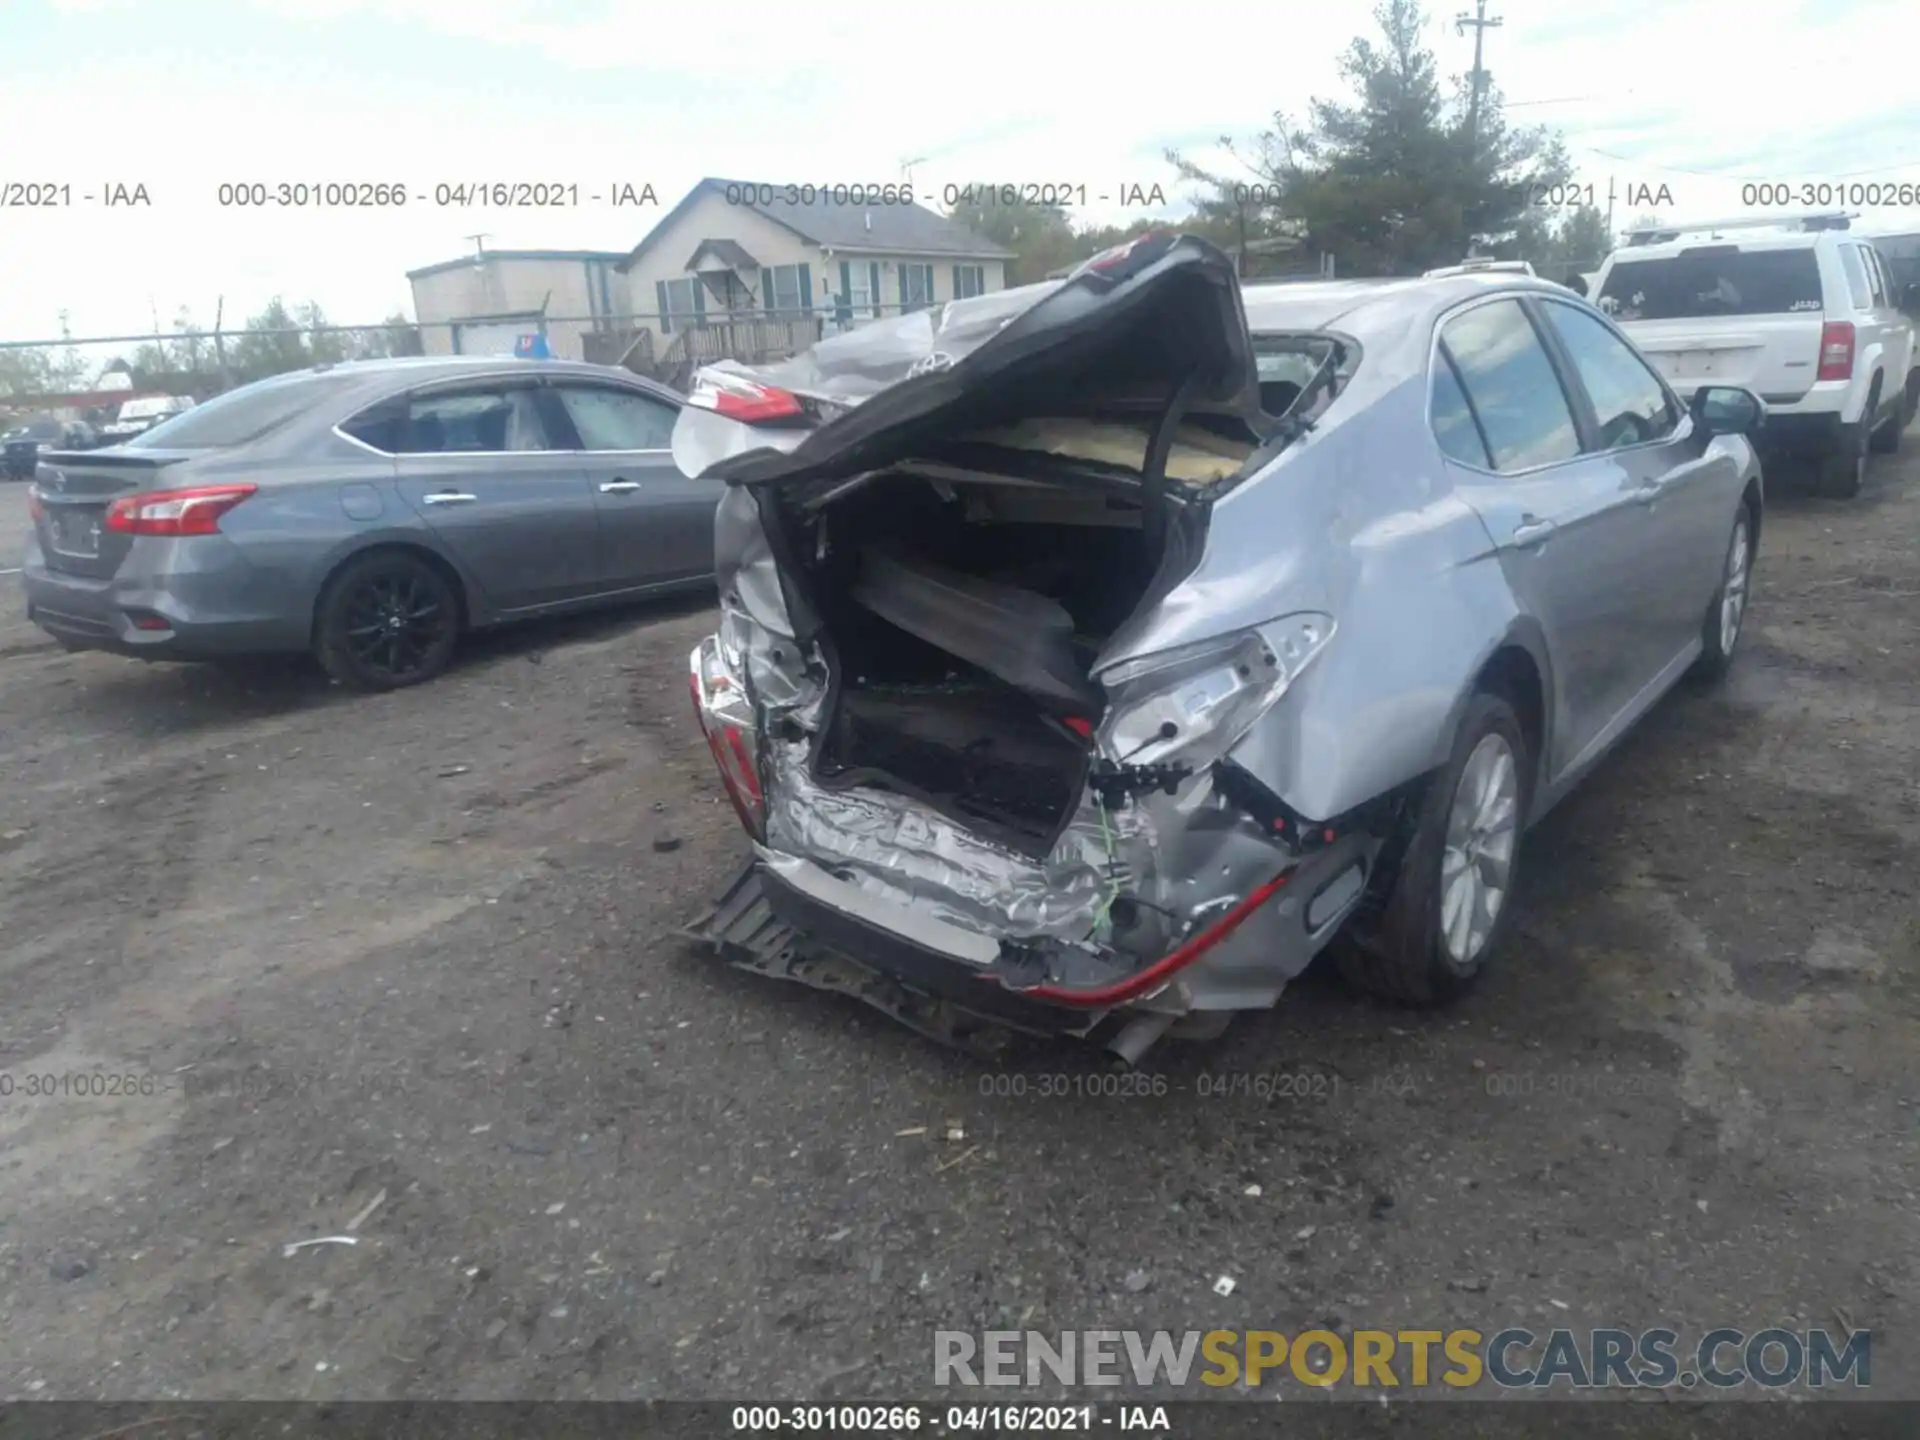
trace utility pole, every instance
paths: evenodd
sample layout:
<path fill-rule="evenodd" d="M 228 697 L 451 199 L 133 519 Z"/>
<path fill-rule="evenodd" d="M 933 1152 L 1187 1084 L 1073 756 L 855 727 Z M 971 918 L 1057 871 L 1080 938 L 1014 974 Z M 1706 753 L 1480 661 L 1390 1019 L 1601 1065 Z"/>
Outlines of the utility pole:
<path fill-rule="evenodd" d="M 1476 0 L 1476 12 L 1470 16 L 1463 12 L 1456 17 L 1456 34 L 1462 34 L 1471 26 L 1475 32 L 1474 66 L 1469 78 L 1471 84 L 1468 118 L 1468 152 L 1470 157 L 1476 153 L 1480 107 L 1488 76 L 1483 66 L 1483 48 L 1485 31 L 1490 28 L 1498 28 L 1504 23 L 1502 18 L 1486 16 L 1487 0 Z"/>

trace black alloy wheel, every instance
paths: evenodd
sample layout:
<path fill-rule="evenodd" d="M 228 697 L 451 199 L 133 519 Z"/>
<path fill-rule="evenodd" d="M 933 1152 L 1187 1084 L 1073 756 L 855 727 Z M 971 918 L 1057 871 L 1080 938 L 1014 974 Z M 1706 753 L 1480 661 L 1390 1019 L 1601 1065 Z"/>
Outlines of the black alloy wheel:
<path fill-rule="evenodd" d="M 353 562 L 332 581 L 321 603 L 316 636 L 316 654 L 333 679 L 357 689 L 375 691 L 395 689 L 432 679 L 446 669 L 459 634 L 458 602 L 449 584 L 436 569 L 411 555 L 374 553 Z"/>

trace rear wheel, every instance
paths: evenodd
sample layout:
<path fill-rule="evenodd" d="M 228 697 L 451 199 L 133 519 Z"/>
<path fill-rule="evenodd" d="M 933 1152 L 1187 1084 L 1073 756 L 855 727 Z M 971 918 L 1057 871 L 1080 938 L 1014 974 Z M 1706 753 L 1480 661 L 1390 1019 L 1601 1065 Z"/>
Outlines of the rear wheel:
<path fill-rule="evenodd" d="M 1819 493 L 1836 498 L 1851 498 L 1858 495 L 1864 482 L 1870 438 L 1868 419 L 1864 416 L 1858 424 L 1842 428 L 1841 439 L 1835 450 L 1823 459 L 1818 476 Z M 1869 413 L 1877 398 L 1869 400 Z"/>
<path fill-rule="evenodd" d="M 380 692 L 432 680 L 447 667 L 459 634 L 458 602 L 451 586 L 434 567 L 413 556 L 397 552 L 375 552 L 352 561 L 328 584 L 318 607 L 314 649 L 320 663 L 335 681 L 359 690 Z"/>
<path fill-rule="evenodd" d="M 1908 397 L 1903 387 L 1893 413 L 1888 420 L 1871 434 L 1870 447 L 1873 453 L 1890 455 L 1898 453 L 1907 421 L 1910 417 Z M 1878 405 L 1877 393 L 1869 405 Z"/>
<path fill-rule="evenodd" d="M 1472 985 L 1511 925 L 1511 893 L 1517 876 L 1534 769 L 1529 745 L 1515 709 L 1503 695 L 1487 690 L 1472 698 L 1461 724 L 1448 763 L 1434 778 L 1420 802 L 1379 918 L 1354 930 L 1341 956 L 1341 970 L 1350 982 L 1382 998 L 1406 1004 L 1431 1005 L 1453 999 Z"/>

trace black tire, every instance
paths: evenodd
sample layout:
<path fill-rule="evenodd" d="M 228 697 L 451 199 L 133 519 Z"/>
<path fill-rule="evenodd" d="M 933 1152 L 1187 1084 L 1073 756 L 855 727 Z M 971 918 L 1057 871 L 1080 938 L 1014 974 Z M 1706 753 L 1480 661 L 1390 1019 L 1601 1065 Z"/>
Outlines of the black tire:
<path fill-rule="evenodd" d="M 1340 954 L 1341 972 L 1348 982 L 1389 1002 L 1421 1006 L 1439 1005 L 1460 996 L 1474 984 L 1511 926 L 1513 886 L 1521 870 L 1525 822 L 1531 800 L 1534 760 L 1518 715 L 1506 696 L 1490 690 L 1474 695 L 1462 720 L 1447 764 L 1434 776 L 1396 849 L 1398 859 L 1382 868 L 1389 888 L 1376 915 L 1351 927 Z M 1443 927 L 1443 869 L 1448 863 L 1448 827 L 1469 760 L 1490 736 L 1502 740 L 1513 767 L 1513 813 L 1506 883 L 1485 938 L 1462 960 L 1451 949 Z"/>
<path fill-rule="evenodd" d="M 1908 406 L 1907 397 L 1903 388 L 1893 414 L 1880 426 L 1872 431 L 1869 442 L 1870 450 L 1876 454 L 1889 455 L 1898 454 L 1908 416 Z M 1870 407 L 1878 404 L 1879 397 L 1877 391 L 1870 401 Z"/>
<path fill-rule="evenodd" d="M 1859 424 L 1842 428 L 1841 438 L 1834 451 L 1822 459 L 1817 478 L 1818 493 L 1834 498 L 1849 499 L 1858 495 L 1864 482 L 1870 438 L 1867 420 L 1864 416 Z M 1870 407 L 1876 397 L 1870 397 Z"/>
<path fill-rule="evenodd" d="M 1743 502 L 1730 532 L 1719 585 L 1702 623 L 1702 652 L 1694 667 L 1696 676 L 1708 681 L 1718 680 L 1728 671 L 1744 627 L 1745 614 L 1751 600 L 1753 568 L 1756 557 L 1754 512 L 1751 502 Z M 1733 571 L 1736 547 L 1744 543 L 1744 567 L 1737 607 L 1733 615 L 1730 636 L 1725 623 L 1729 593 L 1735 579 Z"/>
<path fill-rule="evenodd" d="M 317 661 L 337 683 L 362 691 L 385 691 L 420 683 L 438 676 L 448 665 L 459 636 L 459 604 L 453 588 L 435 567 L 412 555 L 394 551 L 375 551 L 352 560 L 327 583 L 317 608 L 314 645 Z"/>

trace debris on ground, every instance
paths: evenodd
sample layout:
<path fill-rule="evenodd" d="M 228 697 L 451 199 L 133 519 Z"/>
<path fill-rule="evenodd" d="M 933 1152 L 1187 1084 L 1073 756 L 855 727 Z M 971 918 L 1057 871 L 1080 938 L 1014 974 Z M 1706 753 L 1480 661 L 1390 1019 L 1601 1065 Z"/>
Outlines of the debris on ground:
<path fill-rule="evenodd" d="M 1222 1275 L 1216 1279 L 1212 1288 L 1215 1294 L 1223 1297 L 1231 1295 L 1236 1287 L 1236 1283 L 1234 1279 L 1228 1276 Z"/>
<path fill-rule="evenodd" d="M 347 1224 L 346 1229 L 349 1233 L 358 1231 L 362 1226 L 387 1199 L 387 1190 L 383 1187 L 375 1195 Z"/>
<path fill-rule="evenodd" d="M 350 1235 L 337 1235 L 333 1236 L 317 1237 L 287 1243 L 282 1247 L 283 1258 L 291 1258 L 301 1250 L 332 1245 L 356 1246 L 359 1242 L 357 1237 Z"/>

